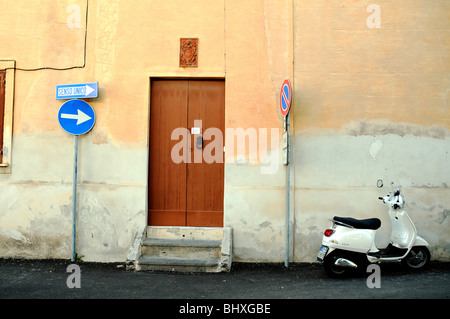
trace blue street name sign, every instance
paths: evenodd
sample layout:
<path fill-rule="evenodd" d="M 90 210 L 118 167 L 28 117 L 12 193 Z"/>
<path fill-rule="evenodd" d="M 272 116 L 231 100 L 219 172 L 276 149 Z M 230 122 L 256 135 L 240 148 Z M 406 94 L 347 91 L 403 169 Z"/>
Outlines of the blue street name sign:
<path fill-rule="evenodd" d="M 61 107 L 58 114 L 58 119 L 59 123 L 64 130 L 68 133 L 74 135 L 81 135 L 86 133 L 90 131 L 94 125 L 95 121 L 95 113 L 92 107 L 87 103 L 81 100 L 74 99 L 66 102 Z"/>
<path fill-rule="evenodd" d="M 98 98 L 98 82 L 93 83 L 75 84 L 61 85 L 56 86 L 56 99 L 66 99 L 89 98 Z"/>

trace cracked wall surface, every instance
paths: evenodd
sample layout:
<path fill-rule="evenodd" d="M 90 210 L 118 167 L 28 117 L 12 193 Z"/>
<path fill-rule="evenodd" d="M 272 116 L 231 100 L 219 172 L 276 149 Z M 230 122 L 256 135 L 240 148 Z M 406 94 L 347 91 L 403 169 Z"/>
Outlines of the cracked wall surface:
<path fill-rule="evenodd" d="M 86 67 L 67 70 L 15 71 L 13 136 L 10 174 L 0 174 L 0 257 L 69 258 L 71 247 L 71 219 L 73 159 L 73 138 L 60 129 L 56 114 L 63 102 L 55 100 L 55 86 L 61 84 L 99 82 L 99 99 L 89 100 L 96 113 L 96 124 L 90 133 L 81 137 L 79 151 L 78 242 L 79 254 L 89 261 L 124 261 L 137 231 L 146 226 L 150 79 L 157 78 L 225 79 L 226 93 L 225 128 L 255 129 L 257 148 L 246 147 L 243 157 L 235 158 L 225 151 L 224 225 L 233 228 L 233 261 L 282 262 L 285 249 L 286 167 L 282 165 L 281 142 L 284 120 L 279 111 L 279 92 L 282 81 L 290 77 L 294 88 L 291 115 L 290 259 L 297 262 L 314 262 L 324 229 L 330 225 L 329 219 L 336 215 L 362 218 L 378 216 L 383 222 L 376 239 L 379 246 L 386 245 L 390 227 L 386 209 L 377 199 L 381 191 L 375 187 L 378 178 L 401 185 L 405 195 L 406 207 L 419 232 L 430 243 L 432 259 L 449 261 L 450 256 L 449 237 L 446 232 L 450 207 L 450 145 L 448 99 L 450 84 L 449 1 L 380 1 L 381 28 L 368 28 L 369 2 L 364 0 L 339 1 L 297 0 L 281 1 L 261 0 L 185 1 L 181 7 L 177 1 L 90 0 L 87 30 Z M 86 0 L 5 1 L 0 1 L 0 60 L 14 60 L 19 68 L 76 66 L 83 64 Z M 199 37 L 199 67 L 179 68 L 179 38 Z M 78 5 L 80 9 L 80 27 L 68 28 L 68 5 Z M 270 174 L 262 174 L 262 166 L 271 167 Z M 262 145 L 266 147 L 268 157 L 260 154 Z M 271 128 L 279 129 L 279 135 L 272 134 Z"/>

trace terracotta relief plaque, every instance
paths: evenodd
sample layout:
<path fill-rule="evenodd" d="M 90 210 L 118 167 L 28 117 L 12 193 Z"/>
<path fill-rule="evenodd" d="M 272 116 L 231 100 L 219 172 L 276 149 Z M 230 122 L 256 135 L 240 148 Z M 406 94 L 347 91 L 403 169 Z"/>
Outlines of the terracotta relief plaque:
<path fill-rule="evenodd" d="M 181 38 L 180 41 L 180 67 L 198 67 L 198 43 L 199 39 L 197 38 Z"/>

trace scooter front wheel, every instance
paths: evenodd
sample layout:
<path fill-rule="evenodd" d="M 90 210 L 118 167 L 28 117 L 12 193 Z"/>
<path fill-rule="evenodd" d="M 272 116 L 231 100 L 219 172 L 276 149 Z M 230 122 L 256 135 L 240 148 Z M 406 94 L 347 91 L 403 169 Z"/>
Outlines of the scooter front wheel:
<path fill-rule="evenodd" d="M 402 260 L 403 265 L 404 265 L 410 269 L 417 270 L 425 268 L 428 264 L 430 260 L 430 253 L 427 247 L 423 246 L 416 246 L 411 248 L 411 250 L 407 256 Z"/>

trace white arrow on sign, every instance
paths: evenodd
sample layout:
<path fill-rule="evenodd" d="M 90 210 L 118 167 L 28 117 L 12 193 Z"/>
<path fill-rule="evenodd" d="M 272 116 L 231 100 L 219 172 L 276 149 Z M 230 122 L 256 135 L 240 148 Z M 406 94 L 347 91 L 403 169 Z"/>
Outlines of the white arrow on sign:
<path fill-rule="evenodd" d="M 85 88 L 85 92 L 86 90 L 85 96 L 87 96 L 91 94 L 91 93 L 95 91 L 96 90 L 90 87 L 91 86 L 86 85 Z"/>
<path fill-rule="evenodd" d="M 66 119 L 73 119 L 77 120 L 77 125 L 79 125 L 91 119 L 92 118 L 80 110 L 79 109 L 77 110 L 78 114 L 61 114 L 61 118 Z"/>

